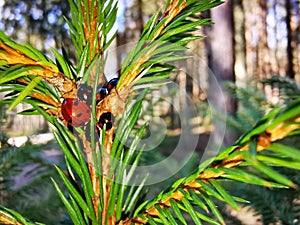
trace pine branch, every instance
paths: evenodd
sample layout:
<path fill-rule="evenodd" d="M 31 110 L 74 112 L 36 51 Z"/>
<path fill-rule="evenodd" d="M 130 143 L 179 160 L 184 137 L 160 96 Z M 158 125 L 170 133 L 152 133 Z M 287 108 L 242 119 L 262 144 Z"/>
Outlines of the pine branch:
<path fill-rule="evenodd" d="M 77 67 L 71 66 L 63 50 L 63 56 L 53 49 L 58 65 L 55 65 L 52 61 L 37 50 L 29 46 L 16 44 L 0 32 L 0 61 L 4 72 L 1 75 L 0 84 L 7 84 L 12 81 L 11 88 L 12 92 L 8 98 L 1 103 L 12 103 L 12 107 L 22 101 L 33 105 L 33 109 L 24 113 L 32 114 L 36 111 L 57 127 L 63 130 L 66 128 L 59 126 L 56 119 L 62 120 L 67 127 L 69 125 L 62 114 L 62 105 L 60 98 L 69 99 L 77 98 L 77 93 L 79 86 L 75 81 L 80 81 L 92 85 L 94 89 L 93 98 L 93 110 L 95 107 L 95 95 L 98 85 L 104 78 L 104 51 L 112 41 L 115 35 L 108 39 L 107 35 L 112 29 L 116 16 L 116 3 L 113 1 L 101 1 L 93 0 L 74 2 L 70 0 L 73 24 L 69 23 L 71 30 L 72 39 L 77 51 L 79 62 Z M 95 146 L 95 136 L 92 140 L 88 140 L 86 136 L 81 134 L 84 131 L 80 130 L 77 138 L 82 141 L 83 147 L 85 151 L 88 168 L 93 189 L 91 192 L 92 198 L 93 208 L 96 218 L 91 218 L 97 220 L 100 205 L 101 193 L 102 193 L 99 180 L 99 171 L 96 171 L 94 164 L 96 149 L 100 146 Z M 40 92 L 37 87 L 42 79 L 57 89 L 56 98 L 51 98 L 49 94 L 51 87 L 47 87 Z M 110 149 L 114 132 L 113 129 L 104 133 L 103 138 L 107 134 L 104 149 Z M 98 113 L 98 118 L 91 121 L 91 128 L 90 132 L 94 135 L 94 127 L 101 114 Z M 108 169 L 109 165 L 104 156 L 103 163 L 103 171 L 105 176 Z M 61 146 L 65 145 L 74 147 L 71 143 L 74 141 L 66 139 L 61 141 Z M 106 195 L 104 191 L 109 190 L 109 185 L 104 184 L 103 187 L 106 203 L 110 192 Z M 94 109 L 93 111 L 93 118 L 97 114 Z M 31 76 L 37 77 L 31 80 Z M 94 76 L 90 76 L 91 71 Z M 105 223 L 105 217 L 102 222 Z"/>
<path fill-rule="evenodd" d="M 69 0 L 72 16 L 72 20 L 67 22 L 70 28 L 72 41 L 75 47 L 79 61 L 77 69 L 78 75 L 83 81 L 89 83 L 93 88 L 95 80 L 98 82 L 96 84 L 105 82 L 104 69 L 104 52 L 116 37 L 117 33 L 114 29 L 114 24 L 116 20 L 117 8 L 117 2 L 113 0 L 106 1 L 94 0 L 87 0 L 79 1 Z M 101 70 L 96 73 L 95 71 L 97 66 L 101 66 Z M 84 73 L 87 69 L 90 73 Z M 96 65 L 99 61 L 101 65 Z"/>
<path fill-rule="evenodd" d="M 5 215 L 4 213 L 0 211 L 0 220 L 2 224 L 18 225 L 23 225 L 23 223 L 21 223 L 15 220 L 15 218 L 8 216 L 10 215 Z"/>
<path fill-rule="evenodd" d="M 171 207 L 175 213 L 178 209 L 173 205 L 184 204 L 184 208 L 193 218 L 194 209 L 189 209 L 186 201 L 191 201 L 207 211 L 206 203 L 211 209 L 219 220 L 221 224 L 225 224 L 217 208 L 210 204 L 208 196 L 202 198 L 206 201 L 205 205 L 198 197 L 199 194 L 204 195 L 210 194 L 220 200 L 225 201 L 233 207 L 238 208 L 234 198 L 228 195 L 224 189 L 219 185 L 218 180 L 222 178 L 233 180 L 237 180 L 258 185 L 273 187 L 288 187 L 297 188 L 297 185 L 268 167 L 265 163 L 272 163 L 272 165 L 276 165 L 288 167 L 295 169 L 300 169 L 300 164 L 299 157 L 292 162 L 290 159 L 295 157 L 296 151 L 273 143 L 275 142 L 284 139 L 296 131 L 298 132 L 300 128 L 300 117 L 299 113 L 300 109 L 300 99 L 299 99 L 288 108 L 282 111 L 275 110 L 260 121 L 255 128 L 239 140 L 231 147 L 223 151 L 214 158 L 209 160 L 201 165 L 198 172 L 187 178 L 178 181 L 174 184 L 169 192 L 163 193 L 157 198 L 143 206 L 144 210 L 142 212 L 140 207 L 135 213 L 135 217 L 120 221 L 119 225 L 130 224 L 145 224 L 152 218 L 161 218 L 161 210 L 166 211 Z M 276 182 L 271 182 L 250 173 L 246 173 L 236 169 L 244 164 L 251 166 Z M 263 154 L 266 149 L 275 152 L 279 152 L 284 155 L 279 159 L 273 155 L 267 155 Z M 180 220 L 180 216 L 177 212 L 177 216 Z M 201 218 L 207 221 L 209 218 Z"/>
<path fill-rule="evenodd" d="M 299 129 L 299 100 L 284 111 L 276 110 L 264 117 L 254 129 L 216 157 L 201 165 L 197 173 L 175 183 L 170 191 L 162 194 L 154 200 L 140 205 L 132 218 L 122 220 L 123 203 L 127 213 L 132 211 L 140 193 L 140 188 L 129 187 L 134 169 L 139 161 L 138 144 L 143 135 L 144 127 L 140 129 L 130 147 L 125 152 L 124 144 L 133 130 L 134 125 L 139 117 L 144 94 L 127 111 L 126 106 L 133 92 L 133 86 L 139 82 L 154 81 L 169 77 L 176 68 L 169 63 L 187 58 L 179 54 L 184 52 L 188 43 L 201 37 L 192 35 L 198 26 L 211 24 L 210 19 L 199 19 L 199 13 L 223 3 L 219 0 L 170 0 L 163 11 L 151 18 L 147 24 L 140 40 L 124 61 L 118 85 L 103 99 L 96 103 L 96 93 L 99 83 L 104 82 L 104 52 L 115 36 L 107 41 L 107 34 L 111 32 L 116 16 L 116 5 L 113 0 L 107 1 L 87 0 L 77 1 L 69 0 L 72 13 L 72 22 L 68 22 L 70 26 L 71 36 L 76 49 L 79 62 L 77 66 L 71 66 L 66 57 L 53 50 L 57 61 L 57 65 L 38 51 L 28 46 L 15 44 L 0 32 L 0 63 L 3 74 L 0 80 L 0 84 L 6 84 L 12 81 L 16 82 L 11 87 L 11 101 L 18 102 L 22 100 L 31 104 L 36 112 L 42 115 L 58 129 L 54 133 L 65 155 L 70 178 L 68 178 L 61 169 L 56 168 L 69 193 L 67 197 L 54 180 L 52 181 L 74 224 L 117 224 L 128 224 L 133 223 L 137 224 L 152 223 L 176 224 L 170 208 L 182 223 L 187 224 L 180 211 L 188 212 L 196 224 L 201 224 L 201 220 L 216 224 L 213 219 L 195 210 L 192 204 L 196 204 L 205 212 L 211 211 L 222 225 L 224 221 L 211 197 L 230 203 L 232 207 L 237 208 L 237 201 L 243 201 L 228 194 L 218 181 L 222 179 L 236 180 L 273 187 L 295 187 L 294 183 L 272 170 L 269 165 L 284 165 L 288 159 L 292 159 L 288 167 L 299 169 L 299 157 L 291 158 L 297 150 L 286 148 L 284 152 L 279 150 L 273 142 L 283 139 Z M 92 113 L 89 127 L 75 127 L 72 134 L 67 126 L 63 126 L 57 119 L 63 120 L 59 98 L 76 98 L 80 82 L 92 87 L 92 104 L 86 106 Z M 111 113 L 117 119 L 111 129 L 103 125 L 98 143 L 96 139 L 94 127 L 104 113 Z M 245 172 L 238 167 L 249 165 L 261 172 L 273 182 L 257 175 Z M 58 92 L 54 95 L 48 85 L 43 92 L 40 87 L 45 84 L 36 77 L 42 79 L 54 87 Z M 265 149 L 283 156 L 263 154 Z M 75 185 L 78 181 L 74 173 L 78 176 L 81 183 L 79 188 Z M 21 100 L 15 93 L 21 93 Z M 116 158 L 122 165 L 116 165 Z M 126 165 L 133 165 L 129 171 Z M 6 220 L 8 216 L 4 215 L 1 219 Z M 128 199 L 124 202 L 127 194 Z"/>
<path fill-rule="evenodd" d="M 76 49 L 79 62 L 77 69 L 78 76 L 82 81 L 93 87 L 93 95 L 92 114 L 93 118 L 90 124 L 91 130 L 86 132 L 94 133 L 93 128 L 103 113 L 108 112 L 112 112 L 111 107 L 104 103 L 106 110 L 99 111 L 99 106 L 95 111 L 95 94 L 99 83 L 105 83 L 104 68 L 104 52 L 116 36 L 116 32 L 112 33 L 112 29 L 116 20 L 117 4 L 114 0 L 107 1 L 87 0 L 77 2 L 69 0 L 72 14 L 72 23 L 68 22 L 70 27 L 72 40 Z M 111 183 L 107 176 L 110 166 L 110 162 L 109 158 L 114 136 L 114 128 L 106 131 L 102 129 L 101 148 L 99 153 L 99 145 L 94 141 L 95 137 L 88 141 L 84 135 L 80 136 L 83 143 L 94 194 L 92 200 L 97 221 L 98 220 L 105 224 L 107 220 L 107 209 L 109 202 L 110 189 Z M 111 103 L 122 106 L 122 110 L 118 111 L 119 114 L 116 114 L 116 110 L 113 110 L 113 115 L 122 115 L 124 108 L 124 99 L 120 100 L 114 89 L 110 95 L 105 98 Z M 102 168 L 95 168 L 95 158 L 98 154 L 102 156 L 102 160 L 98 162 Z M 109 224 L 114 224 L 114 217 L 112 216 Z M 110 38 L 108 40 L 108 34 L 112 34 Z M 99 171 L 102 176 L 103 177 L 99 177 Z"/>
<path fill-rule="evenodd" d="M 6 208 L 2 206 L 0 206 L 0 220 L 1 224 L 8 225 L 33 225 L 37 223 L 34 223 L 30 222 L 23 217 L 18 213 L 12 210 Z M 38 224 L 42 225 L 44 224 L 40 223 Z"/>
<path fill-rule="evenodd" d="M 7 65 L 11 67 L 6 70 L 5 75 L 0 77 L 0 84 L 5 82 L 12 81 L 20 77 L 25 76 L 31 75 L 41 77 L 50 84 L 57 88 L 62 94 L 65 98 L 73 96 L 76 89 L 75 83 L 66 75 L 59 71 L 58 67 L 48 58 L 41 53 L 30 46 L 22 45 L 17 44 L 10 40 L 5 36 L 3 32 L 0 32 L 0 61 L 3 65 Z"/>

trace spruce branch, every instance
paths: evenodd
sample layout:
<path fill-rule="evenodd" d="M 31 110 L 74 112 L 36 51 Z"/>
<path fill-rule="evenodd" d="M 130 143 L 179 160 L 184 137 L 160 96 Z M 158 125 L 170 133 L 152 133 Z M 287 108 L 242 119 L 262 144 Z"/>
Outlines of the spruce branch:
<path fill-rule="evenodd" d="M 160 194 L 158 198 L 144 205 L 144 211 L 140 208 L 134 213 L 135 217 L 124 220 L 119 222 L 120 225 L 131 224 L 146 224 L 152 218 L 161 218 L 161 210 L 166 211 L 172 208 L 175 212 L 178 204 L 183 203 L 184 205 L 183 209 L 192 215 L 195 209 L 188 209 L 185 201 L 193 201 L 206 211 L 208 210 L 206 204 L 211 207 L 207 198 L 205 203 L 200 200 L 198 195 L 204 195 L 208 193 L 220 200 L 225 201 L 233 207 L 237 208 L 236 199 L 228 195 L 218 182 L 221 179 L 237 180 L 242 182 L 271 187 L 284 187 L 299 188 L 296 184 L 271 169 L 266 163 L 273 163 L 270 165 L 288 167 L 300 170 L 300 165 L 299 156 L 291 162 L 290 158 L 295 158 L 295 154 L 298 154 L 297 150 L 290 149 L 274 143 L 286 138 L 294 132 L 298 132 L 300 128 L 300 117 L 299 113 L 300 109 L 300 99 L 299 99 L 287 109 L 280 111 L 277 109 L 267 115 L 247 134 L 242 137 L 232 146 L 224 150 L 215 157 L 200 165 L 198 172 L 187 178 L 177 181 L 168 192 Z M 275 181 L 275 183 L 247 172 L 242 172 L 239 168 L 244 164 L 250 165 L 270 179 Z M 221 224 L 225 223 L 217 209 L 211 208 L 215 215 L 219 220 Z M 279 152 L 284 155 L 280 158 L 271 154 L 264 154 L 265 150 Z M 208 218 L 201 218 L 208 221 Z"/>
<path fill-rule="evenodd" d="M 41 77 L 50 84 L 57 88 L 64 98 L 73 97 L 75 94 L 76 86 L 74 82 L 67 76 L 61 72 L 60 72 L 58 68 L 52 61 L 37 50 L 31 47 L 24 45 L 24 46 L 17 44 L 10 40 L 5 36 L 3 32 L 0 32 L 0 61 L 3 67 L 5 65 L 10 66 L 10 70 L 7 71 L 6 76 L 2 75 L 0 79 L 0 83 L 4 83 L 10 81 L 12 81 L 20 77 L 25 76 L 31 75 Z"/>
<path fill-rule="evenodd" d="M 81 1 L 77 2 L 70 0 L 70 4 L 72 13 L 72 23 L 68 22 L 71 29 L 71 36 L 76 49 L 79 62 L 77 67 L 70 65 L 70 61 L 53 49 L 58 65 L 57 65 L 37 50 L 29 46 L 17 44 L 9 39 L 1 31 L 0 42 L 0 60 L 4 73 L 1 74 L 0 83 L 5 84 L 13 81 L 12 88 L 15 93 L 23 92 L 22 88 L 27 91 L 22 94 L 22 98 L 12 95 L 10 99 L 3 101 L 3 103 L 15 100 L 16 104 L 22 100 L 33 105 L 36 111 L 42 113 L 37 102 L 38 101 L 54 106 L 42 112 L 46 119 L 60 129 L 64 130 L 51 115 L 60 120 L 67 126 L 69 125 L 62 115 L 62 104 L 60 98 L 76 98 L 80 82 L 86 83 L 94 88 L 93 101 L 95 102 L 95 93 L 99 83 L 103 83 L 104 79 L 104 51 L 112 41 L 115 35 L 108 39 L 107 36 L 111 30 L 116 19 L 116 3 L 113 1 L 99 1 L 95 0 Z M 91 198 L 95 219 L 105 223 L 106 219 L 105 211 L 107 207 L 109 195 L 109 182 L 107 183 L 105 178 L 101 179 L 102 183 L 100 182 L 99 173 L 94 166 L 95 156 L 95 152 L 99 148 L 98 144 L 95 145 L 94 139 L 88 141 L 85 135 L 79 133 L 77 138 L 82 141 L 84 152 L 86 156 L 87 164 L 92 187 Z M 53 99 L 48 96 L 47 90 L 40 92 L 35 88 L 38 83 L 31 79 L 31 76 L 40 78 L 47 82 L 58 91 L 56 98 Z M 105 137 L 103 144 L 105 152 L 110 152 L 114 129 L 110 131 L 104 132 L 103 137 Z M 105 160 L 110 154 L 105 153 L 103 159 L 103 164 L 102 174 L 106 175 L 109 168 L 109 161 Z M 91 131 L 84 129 L 83 132 L 89 132 L 95 134 L 93 129 L 101 114 L 97 112 L 98 117 L 91 122 Z M 75 147 L 71 143 L 75 140 L 68 140 L 65 135 L 65 139 L 60 141 L 61 145 L 65 145 Z M 98 218 L 98 213 L 102 211 L 100 201 L 104 202 L 103 219 Z M 15 88 L 19 84 L 24 85 L 21 89 Z M 34 89 L 30 91 L 28 87 L 33 87 Z M 95 103 L 93 104 L 93 110 L 95 107 Z M 93 115 L 97 114 L 94 110 Z M 104 196 L 104 200 L 100 194 Z"/>
<path fill-rule="evenodd" d="M 79 1 L 69 0 L 72 16 L 71 21 L 67 20 L 70 30 L 71 38 L 76 50 L 79 62 L 78 64 L 77 71 L 83 82 L 88 82 L 93 88 L 95 80 L 99 83 L 105 83 L 104 68 L 104 55 L 105 51 L 115 38 L 117 34 L 113 26 L 116 20 L 117 10 L 117 2 L 113 0 L 106 1 L 94 0 L 89 0 Z M 96 74 L 96 69 L 98 61 L 100 64 L 101 70 Z M 83 75 L 82 72 L 88 70 L 90 66 L 92 66 L 91 71 Z"/>
<path fill-rule="evenodd" d="M 300 119 L 299 114 L 299 100 L 291 105 L 284 111 L 274 110 L 263 118 L 254 129 L 240 139 L 231 147 L 226 149 L 217 156 L 201 165 L 196 173 L 175 183 L 168 192 L 164 192 L 151 202 L 147 202 L 139 206 L 132 218 L 121 220 L 124 213 L 132 212 L 145 180 L 140 183 L 140 188 L 131 187 L 135 167 L 138 163 L 142 152 L 138 144 L 142 137 L 146 124 L 135 133 L 133 129 L 139 117 L 146 92 L 132 104 L 128 102 L 134 93 L 133 87 L 139 82 L 154 81 L 170 77 L 175 68 L 168 63 L 187 58 L 179 54 L 184 52 L 188 43 L 201 37 L 192 35 L 199 26 L 211 24 L 210 19 L 199 19 L 199 13 L 223 3 L 219 0 L 174 0 L 168 1 L 166 8 L 151 18 L 147 24 L 137 45 L 124 60 L 118 85 L 103 99 L 97 105 L 95 100 L 98 84 L 104 82 L 105 51 L 114 38 L 115 32 L 109 40 L 108 37 L 116 18 L 116 5 L 115 1 L 85 0 L 79 1 L 69 0 L 72 14 L 72 21 L 67 21 L 70 26 L 72 40 L 77 51 L 78 65 L 72 67 L 66 57 L 53 50 L 57 61 L 57 65 L 38 51 L 29 46 L 16 44 L 0 32 L 0 59 L 1 71 L 0 84 L 10 84 L 11 95 L 9 101 L 20 101 L 16 95 L 21 92 L 22 100 L 31 104 L 36 112 L 42 115 L 57 128 L 54 134 L 66 157 L 69 177 L 58 167 L 57 170 L 69 193 L 67 197 L 54 180 L 52 181 L 74 224 L 138 224 L 153 223 L 176 224 L 173 212 L 183 224 L 187 224 L 180 211 L 188 212 L 196 224 L 201 224 L 200 219 L 218 225 L 213 219 L 195 210 L 192 205 L 196 204 L 206 212 L 211 211 L 221 224 L 225 223 L 212 198 L 226 202 L 237 209 L 237 202 L 242 200 L 228 194 L 219 182 L 221 179 L 236 180 L 272 187 L 297 187 L 294 183 L 272 169 L 269 165 L 284 165 L 290 159 L 289 168 L 299 169 L 300 157 L 292 157 L 297 150 L 285 147 L 285 151 L 279 150 L 274 142 L 282 139 L 298 131 Z M 57 119 L 63 120 L 60 98 L 76 98 L 80 83 L 84 83 L 93 88 L 92 98 L 90 127 L 76 127 L 73 134 L 67 126 L 63 126 Z M 101 131 L 99 141 L 96 141 L 94 127 L 104 113 L 111 113 L 117 118 L 111 130 L 104 125 Z M 247 173 L 239 167 L 249 165 L 265 175 L 268 179 L 255 174 Z M 0 221 L 7 221 L 11 217 L 0 208 Z M 135 137 L 129 148 L 125 150 L 124 144 L 131 134 Z M 79 183 L 74 172 L 79 176 L 80 188 L 72 184 Z M 271 151 L 274 155 L 265 153 L 265 149 Z M 34 78 L 43 78 L 43 82 Z M 54 88 L 46 86 L 46 82 Z M 134 165 L 129 169 L 125 166 Z M 90 138 L 85 133 L 91 134 Z"/>
<path fill-rule="evenodd" d="M 18 213 L 12 210 L 6 208 L 2 206 L 0 206 L 0 220 L 1 224 L 8 225 L 33 225 L 37 223 L 34 223 L 30 222 L 21 215 Z M 38 224 L 42 225 L 44 224 L 40 223 Z"/>
<path fill-rule="evenodd" d="M 16 221 L 15 220 L 14 218 L 8 217 L 10 216 L 3 214 L 1 211 L 0 214 L 0 220 L 2 224 L 18 225 L 23 225 L 23 224 Z"/>

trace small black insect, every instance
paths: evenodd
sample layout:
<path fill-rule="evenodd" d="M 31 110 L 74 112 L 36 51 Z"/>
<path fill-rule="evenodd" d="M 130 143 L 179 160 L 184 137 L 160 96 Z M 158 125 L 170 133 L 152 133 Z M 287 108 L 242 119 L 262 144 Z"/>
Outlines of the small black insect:
<path fill-rule="evenodd" d="M 114 78 L 112 79 L 108 82 L 106 86 L 108 93 L 110 93 L 112 89 L 116 87 L 118 83 L 119 79 L 118 78 Z"/>
<path fill-rule="evenodd" d="M 108 93 L 107 89 L 108 88 L 102 87 L 98 89 L 96 93 L 96 102 L 97 104 L 108 95 Z"/>
<path fill-rule="evenodd" d="M 106 130 L 108 130 L 112 128 L 114 120 L 114 117 L 112 113 L 110 112 L 105 112 L 107 113 L 103 113 L 100 117 L 98 123 L 98 125 L 102 130 L 105 123 L 106 126 Z"/>
<path fill-rule="evenodd" d="M 92 103 L 92 91 L 93 93 L 92 87 L 88 86 L 88 85 L 84 83 L 80 85 L 77 91 L 77 96 L 79 100 L 84 101 L 89 105 L 93 104 Z"/>
<path fill-rule="evenodd" d="M 99 87 L 96 93 L 96 98 L 97 104 L 102 100 L 110 93 L 113 88 L 115 88 L 117 84 L 119 79 L 118 78 L 114 78 L 110 80 L 105 86 L 101 87 Z"/>

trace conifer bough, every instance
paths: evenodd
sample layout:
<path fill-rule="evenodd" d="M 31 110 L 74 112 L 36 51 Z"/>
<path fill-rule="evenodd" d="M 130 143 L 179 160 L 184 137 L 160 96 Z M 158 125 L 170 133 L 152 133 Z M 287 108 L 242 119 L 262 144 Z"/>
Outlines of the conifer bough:
<path fill-rule="evenodd" d="M 69 0 L 72 19 L 67 21 L 70 28 L 70 35 L 75 48 L 78 63 L 72 64 L 64 48 L 61 55 L 57 50 L 52 49 L 56 62 L 29 45 L 19 45 L 0 32 L 0 92 L 10 92 L 1 103 L 10 104 L 12 108 L 21 102 L 29 103 L 33 107 L 25 112 L 29 115 L 42 114 L 54 127 L 54 134 L 66 158 L 67 171 L 56 168 L 68 192 L 67 196 L 54 179 L 53 183 L 71 219 L 74 224 L 100 224 L 104 225 L 125 224 L 187 224 L 186 218 L 181 214 L 186 212 L 197 225 L 204 221 L 214 224 L 225 224 L 224 220 L 213 200 L 217 199 L 225 202 L 233 207 L 238 209 L 238 202 L 246 201 L 227 193 L 220 180 L 237 180 L 242 182 L 271 187 L 298 187 L 294 183 L 274 170 L 271 166 L 282 166 L 299 169 L 300 159 L 297 149 L 274 142 L 299 133 L 299 99 L 284 109 L 276 109 L 267 114 L 254 128 L 238 140 L 234 145 L 200 165 L 197 172 L 175 182 L 173 186 L 159 194 L 156 198 L 138 205 L 139 199 L 145 179 L 137 184 L 133 175 L 142 153 L 139 143 L 143 135 L 146 124 L 137 130 L 134 127 L 139 117 L 145 96 L 150 90 L 145 90 L 135 102 L 130 97 L 137 94 L 132 88 L 137 84 L 158 81 L 170 77 L 177 68 L 169 64 L 174 61 L 185 59 L 184 52 L 188 43 L 202 37 L 194 35 L 199 26 L 212 24 L 210 19 L 202 18 L 201 12 L 220 5 L 222 0 L 169 0 L 164 8 L 151 17 L 145 26 L 140 39 L 123 62 L 118 83 L 103 96 L 98 98 L 97 89 L 106 83 L 104 73 L 105 53 L 117 34 L 112 28 L 116 20 L 117 4 L 114 0 L 103 1 L 97 0 Z M 7 224 L 33 224 L 11 209 L 0 207 L 0 222 Z M 81 114 L 78 108 L 71 110 L 69 104 L 83 108 L 91 115 L 75 121 L 73 117 Z M 91 101 L 86 101 L 86 95 L 81 93 L 83 86 L 90 88 Z M 132 143 L 125 150 L 124 143 L 134 135 Z M 246 171 L 244 165 L 252 166 L 258 173 Z M 70 111 L 65 115 L 65 107 Z M 96 137 L 99 129 L 101 137 Z M 102 116 L 111 115 L 111 119 Z M 111 123 L 107 127 L 105 120 Z M 130 103 L 130 108 L 125 107 Z M 114 117 L 116 122 L 112 123 Z"/>

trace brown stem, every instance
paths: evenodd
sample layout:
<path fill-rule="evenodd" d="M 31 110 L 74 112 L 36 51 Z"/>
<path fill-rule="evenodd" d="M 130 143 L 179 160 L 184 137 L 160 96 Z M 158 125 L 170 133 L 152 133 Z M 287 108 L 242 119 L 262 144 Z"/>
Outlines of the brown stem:
<path fill-rule="evenodd" d="M 94 195 L 92 199 L 94 210 L 97 220 L 101 217 L 102 225 L 113 225 L 116 223 L 116 219 L 115 215 L 108 216 L 108 208 L 110 199 L 109 198 L 110 192 L 111 180 L 113 180 L 113 175 L 110 175 L 110 170 L 111 166 L 110 161 L 110 154 L 112 146 L 114 130 L 113 128 L 106 132 L 104 147 L 104 151 L 101 156 L 101 161 L 102 171 L 97 171 L 97 167 L 95 164 L 96 160 L 95 159 L 95 149 L 91 149 L 91 143 L 87 141 L 84 135 L 79 136 L 83 140 L 86 157 L 88 167 L 92 184 Z M 103 203 L 101 215 L 99 215 L 100 193 L 100 187 L 102 190 L 102 195 Z M 99 176 L 96 174 L 101 174 L 102 178 L 102 188 L 100 182 Z"/>
<path fill-rule="evenodd" d="M 112 128 L 106 132 L 105 137 L 104 150 L 102 158 L 102 177 L 103 175 L 102 182 L 103 202 L 102 221 L 102 225 L 106 225 L 106 224 L 110 225 L 114 225 L 116 221 L 116 214 L 108 216 L 108 212 L 107 212 L 110 200 L 109 198 L 110 194 L 111 181 L 114 179 L 113 174 L 111 174 L 111 162 L 110 157 L 112 146 L 114 133 L 114 129 Z"/>
<path fill-rule="evenodd" d="M 3 215 L 0 211 L 0 224 L 9 225 L 21 225 L 23 224 L 16 221 L 14 220 L 16 219 L 11 218 L 4 214 Z"/>
<path fill-rule="evenodd" d="M 64 98 L 74 97 L 76 89 L 77 91 L 76 85 L 70 78 L 61 73 L 55 65 L 50 66 L 46 65 L 41 61 L 36 61 L 28 57 L 24 54 L 18 50 L 12 48 L 5 44 L 0 42 L 0 50 L 4 50 L 0 52 L 0 60 L 4 60 L 9 65 L 22 65 L 25 67 L 36 67 L 27 71 L 24 75 L 30 75 L 42 77 L 46 81 L 50 84 L 57 88 L 62 94 Z"/>
<path fill-rule="evenodd" d="M 90 61 L 92 61 L 95 56 L 100 50 L 101 45 L 100 40 L 100 34 L 97 34 L 98 28 L 97 29 L 98 24 L 97 20 L 98 14 L 97 16 L 98 9 L 98 5 L 96 0 L 95 6 L 92 5 L 93 1 L 89 0 L 88 3 L 88 8 L 84 8 L 86 7 L 82 1 L 81 6 L 82 9 L 84 22 L 83 24 L 83 28 L 85 39 L 85 41 L 90 43 Z M 96 34 L 98 42 L 95 47 Z M 95 49 L 92 48 L 96 47 L 95 48 Z"/>
<path fill-rule="evenodd" d="M 97 174 L 94 157 L 96 157 L 94 155 L 95 149 L 93 149 L 91 148 L 91 144 L 88 140 L 87 142 L 85 135 L 80 135 L 79 138 L 83 141 L 84 145 L 84 149 L 85 153 L 90 176 L 92 184 L 93 191 L 94 196 L 92 198 L 92 202 L 97 221 L 99 219 L 98 210 L 100 202 L 100 183 L 99 178 L 97 175 Z"/>

